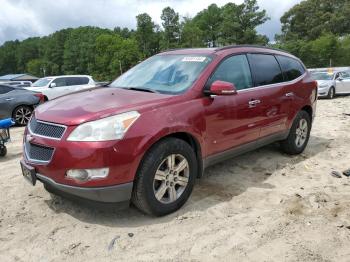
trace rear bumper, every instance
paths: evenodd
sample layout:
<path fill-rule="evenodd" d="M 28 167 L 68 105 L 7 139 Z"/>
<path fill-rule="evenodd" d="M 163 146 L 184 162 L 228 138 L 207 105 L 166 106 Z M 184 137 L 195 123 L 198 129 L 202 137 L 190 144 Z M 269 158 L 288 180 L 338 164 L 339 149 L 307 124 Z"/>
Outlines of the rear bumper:
<path fill-rule="evenodd" d="M 47 177 L 40 174 L 36 174 L 37 179 L 42 182 L 47 190 L 55 194 L 70 198 L 85 200 L 92 203 L 111 204 L 124 203 L 128 204 L 130 200 L 133 186 L 133 182 L 113 186 L 99 187 L 81 187 L 66 185 L 58 183 L 51 179 Z"/>

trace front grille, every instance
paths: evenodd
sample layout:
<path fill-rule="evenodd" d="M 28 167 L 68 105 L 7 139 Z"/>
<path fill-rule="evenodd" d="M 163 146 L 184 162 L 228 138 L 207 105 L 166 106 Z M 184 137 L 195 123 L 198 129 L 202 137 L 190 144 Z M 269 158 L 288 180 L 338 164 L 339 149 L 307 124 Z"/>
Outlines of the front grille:
<path fill-rule="evenodd" d="M 31 133 L 35 135 L 41 136 L 54 139 L 61 139 L 63 136 L 66 129 L 66 127 L 62 125 L 59 125 L 41 121 L 38 120 L 33 116 L 29 124 L 29 128 Z"/>
<path fill-rule="evenodd" d="M 42 162 L 49 163 L 52 158 L 54 151 L 54 149 L 52 148 L 34 144 L 32 144 L 28 142 L 26 142 L 25 145 L 25 151 L 27 159 L 34 162 Z"/>

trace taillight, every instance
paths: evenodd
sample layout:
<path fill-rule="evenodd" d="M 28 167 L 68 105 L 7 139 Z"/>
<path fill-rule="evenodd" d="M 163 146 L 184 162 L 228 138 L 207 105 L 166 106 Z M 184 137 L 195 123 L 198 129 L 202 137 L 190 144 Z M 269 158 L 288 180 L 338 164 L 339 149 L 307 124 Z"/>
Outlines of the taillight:
<path fill-rule="evenodd" d="M 37 93 L 33 95 L 39 98 L 39 102 L 41 103 L 45 102 L 45 96 L 41 93 Z"/>

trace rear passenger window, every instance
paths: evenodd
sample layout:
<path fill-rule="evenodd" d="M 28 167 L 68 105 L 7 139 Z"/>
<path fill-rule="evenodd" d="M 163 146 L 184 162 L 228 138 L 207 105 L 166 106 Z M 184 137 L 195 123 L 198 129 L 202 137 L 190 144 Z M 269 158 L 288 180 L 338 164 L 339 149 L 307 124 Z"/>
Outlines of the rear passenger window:
<path fill-rule="evenodd" d="M 0 86 L 0 94 L 5 94 L 11 91 L 13 91 L 13 88 L 8 86 Z"/>
<path fill-rule="evenodd" d="M 284 81 L 282 72 L 281 71 L 280 67 L 276 59 L 273 55 L 259 54 L 249 54 L 248 56 L 250 65 L 251 67 L 254 80 L 256 86 L 260 86 L 273 84 L 282 82 Z"/>
<path fill-rule="evenodd" d="M 304 74 L 305 70 L 304 68 L 299 61 L 295 60 L 295 59 L 283 56 L 276 56 L 277 59 L 280 64 L 281 67 L 284 74 L 285 78 L 286 81 L 290 81 L 295 79 L 299 77 Z"/>
<path fill-rule="evenodd" d="M 245 89 L 252 87 L 252 79 L 250 70 L 246 55 L 236 55 L 226 59 L 221 63 L 212 76 L 208 84 L 211 84 L 217 80 L 229 82 L 234 84 L 237 90 Z"/>

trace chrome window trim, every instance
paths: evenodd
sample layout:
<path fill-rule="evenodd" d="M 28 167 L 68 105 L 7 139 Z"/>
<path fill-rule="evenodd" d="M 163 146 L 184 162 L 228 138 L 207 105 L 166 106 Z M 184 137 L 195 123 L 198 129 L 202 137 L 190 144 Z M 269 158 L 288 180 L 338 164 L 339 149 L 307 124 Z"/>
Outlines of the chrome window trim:
<path fill-rule="evenodd" d="M 273 84 L 257 86 L 255 87 L 246 88 L 246 89 L 237 90 L 237 93 L 246 92 L 250 91 L 251 90 L 262 89 L 266 89 L 275 87 L 283 85 L 287 85 L 294 84 L 298 82 L 304 78 L 306 76 L 307 72 L 305 70 L 304 74 L 297 78 L 293 80 L 289 81 L 281 82 Z"/>
<path fill-rule="evenodd" d="M 31 159 L 28 155 L 26 144 L 28 143 L 30 143 L 25 141 L 24 144 L 24 150 L 25 156 L 28 161 L 29 162 L 35 164 L 41 165 L 45 165 L 49 164 L 52 160 L 53 157 L 55 153 L 56 148 L 49 147 L 37 144 L 33 144 L 35 145 L 45 147 L 54 149 L 53 150 L 52 155 L 50 159 L 51 160 L 45 161 L 33 159 Z"/>
<path fill-rule="evenodd" d="M 67 126 L 53 123 L 49 122 L 47 122 L 36 119 L 37 122 L 42 123 L 48 125 L 56 126 L 61 127 L 65 128 L 64 129 L 64 130 L 61 137 L 59 138 L 50 137 L 37 134 L 32 131 L 30 127 L 30 122 L 33 120 L 31 119 L 32 120 L 28 123 L 27 127 L 28 125 L 28 130 L 30 134 L 35 136 L 49 139 L 56 140 L 60 141 L 63 137 L 66 132 L 67 128 Z"/>

